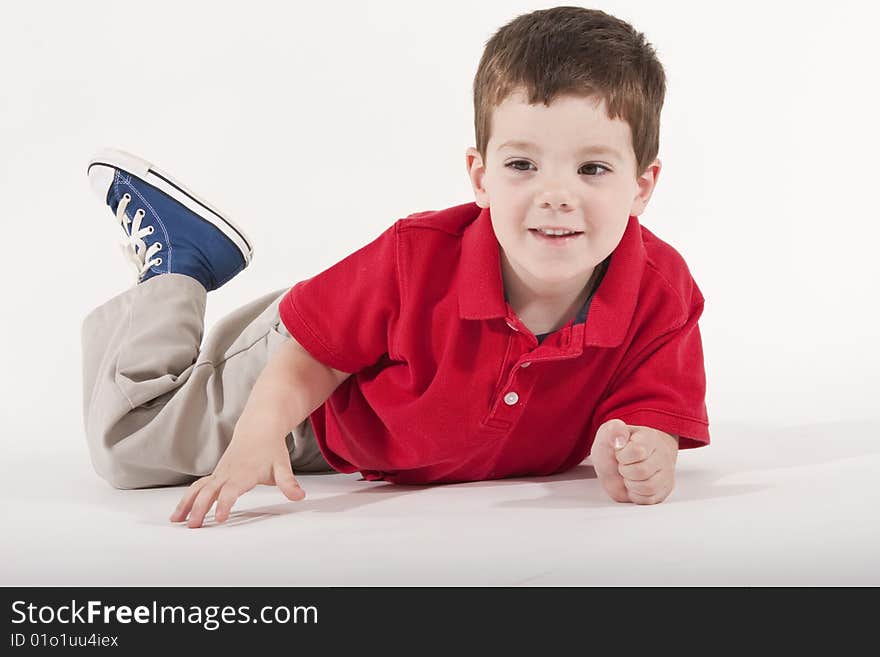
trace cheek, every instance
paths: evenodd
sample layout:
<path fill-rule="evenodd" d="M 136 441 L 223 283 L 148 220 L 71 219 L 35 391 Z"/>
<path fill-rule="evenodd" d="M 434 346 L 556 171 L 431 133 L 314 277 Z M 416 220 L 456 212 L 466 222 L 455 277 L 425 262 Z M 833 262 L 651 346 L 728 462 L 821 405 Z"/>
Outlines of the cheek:
<path fill-rule="evenodd" d="M 525 230 L 515 225 L 506 224 L 501 234 L 498 235 L 499 242 L 505 247 L 522 248 L 525 237 L 528 237 Z"/>

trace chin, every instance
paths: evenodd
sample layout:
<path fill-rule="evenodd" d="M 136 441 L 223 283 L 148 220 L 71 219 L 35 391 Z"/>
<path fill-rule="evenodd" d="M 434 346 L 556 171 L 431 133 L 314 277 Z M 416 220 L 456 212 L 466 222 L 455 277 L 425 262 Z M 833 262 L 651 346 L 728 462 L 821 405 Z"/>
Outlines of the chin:
<path fill-rule="evenodd" d="M 560 270 L 544 267 L 536 267 L 531 270 L 531 274 L 537 279 L 549 284 L 563 284 L 578 278 L 588 276 L 593 268 L 584 268 Z"/>

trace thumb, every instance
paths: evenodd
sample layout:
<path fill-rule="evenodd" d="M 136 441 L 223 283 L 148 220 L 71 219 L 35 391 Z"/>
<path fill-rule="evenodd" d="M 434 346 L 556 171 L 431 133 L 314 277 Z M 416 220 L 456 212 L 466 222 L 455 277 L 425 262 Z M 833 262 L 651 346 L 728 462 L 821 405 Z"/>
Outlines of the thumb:
<path fill-rule="evenodd" d="M 301 501 L 305 496 L 305 492 L 299 485 L 293 474 L 289 459 L 283 459 L 284 463 L 278 462 L 274 465 L 273 473 L 276 485 L 290 501 Z"/>
<path fill-rule="evenodd" d="M 620 450 L 627 444 L 630 439 L 632 433 L 628 425 L 620 419 L 611 419 L 602 424 L 597 430 L 596 441 L 607 445 L 614 450 Z"/>
<path fill-rule="evenodd" d="M 631 436 L 631 432 L 628 426 L 621 420 L 617 419 L 609 421 L 615 423 L 610 431 L 613 436 L 613 444 L 615 449 L 619 450 L 626 446 Z"/>
<path fill-rule="evenodd" d="M 591 459 L 599 481 L 608 495 L 617 502 L 630 502 L 628 491 L 619 472 L 616 454 L 617 445 L 625 445 L 630 436 L 630 432 L 626 424 L 621 419 L 612 419 L 602 424 L 598 429 L 591 450 Z"/>

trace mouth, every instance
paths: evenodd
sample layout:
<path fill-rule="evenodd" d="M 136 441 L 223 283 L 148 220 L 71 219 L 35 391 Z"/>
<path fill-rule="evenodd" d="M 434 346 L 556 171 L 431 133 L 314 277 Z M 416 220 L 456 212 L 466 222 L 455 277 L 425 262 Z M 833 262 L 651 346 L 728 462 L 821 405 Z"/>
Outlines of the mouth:
<path fill-rule="evenodd" d="M 583 231 L 572 234 L 559 236 L 551 235 L 547 235 L 535 229 L 529 229 L 529 232 L 537 238 L 541 242 L 545 244 L 561 246 L 572 243 L 583 237 Z"/>

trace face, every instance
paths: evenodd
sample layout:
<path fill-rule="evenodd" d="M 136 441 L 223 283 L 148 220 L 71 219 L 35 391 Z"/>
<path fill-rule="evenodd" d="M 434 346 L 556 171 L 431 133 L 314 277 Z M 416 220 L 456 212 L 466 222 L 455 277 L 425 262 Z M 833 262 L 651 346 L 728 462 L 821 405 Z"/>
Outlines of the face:
<path fill-rule="evenodd" d="M 502 251 L 502 270 L 508 295 L 517 294 L 522 299 L 531 294 L 551 298 L 571 297 L 584 288 L 595 266 L 603 261 L 618 245 L 631 214 L 638 216 L 646 207 L 661 167 L 657 159 L 642 176 L 636 177 L 636 164 L 629 125 L 621 119 L 609 120 L 603 99 L 569 96 L 558 97 L 550 106 L 528 104 L 525 95 L 517 91 L 494 110 L 485 163 L 475 148 L 466 149 L 468 171 L 479 207 L 490 208 L 494 231 Z M 538 228 L 555 226 L 580 232 L 572 238 L 547 238 L 536 232 Z"/>

